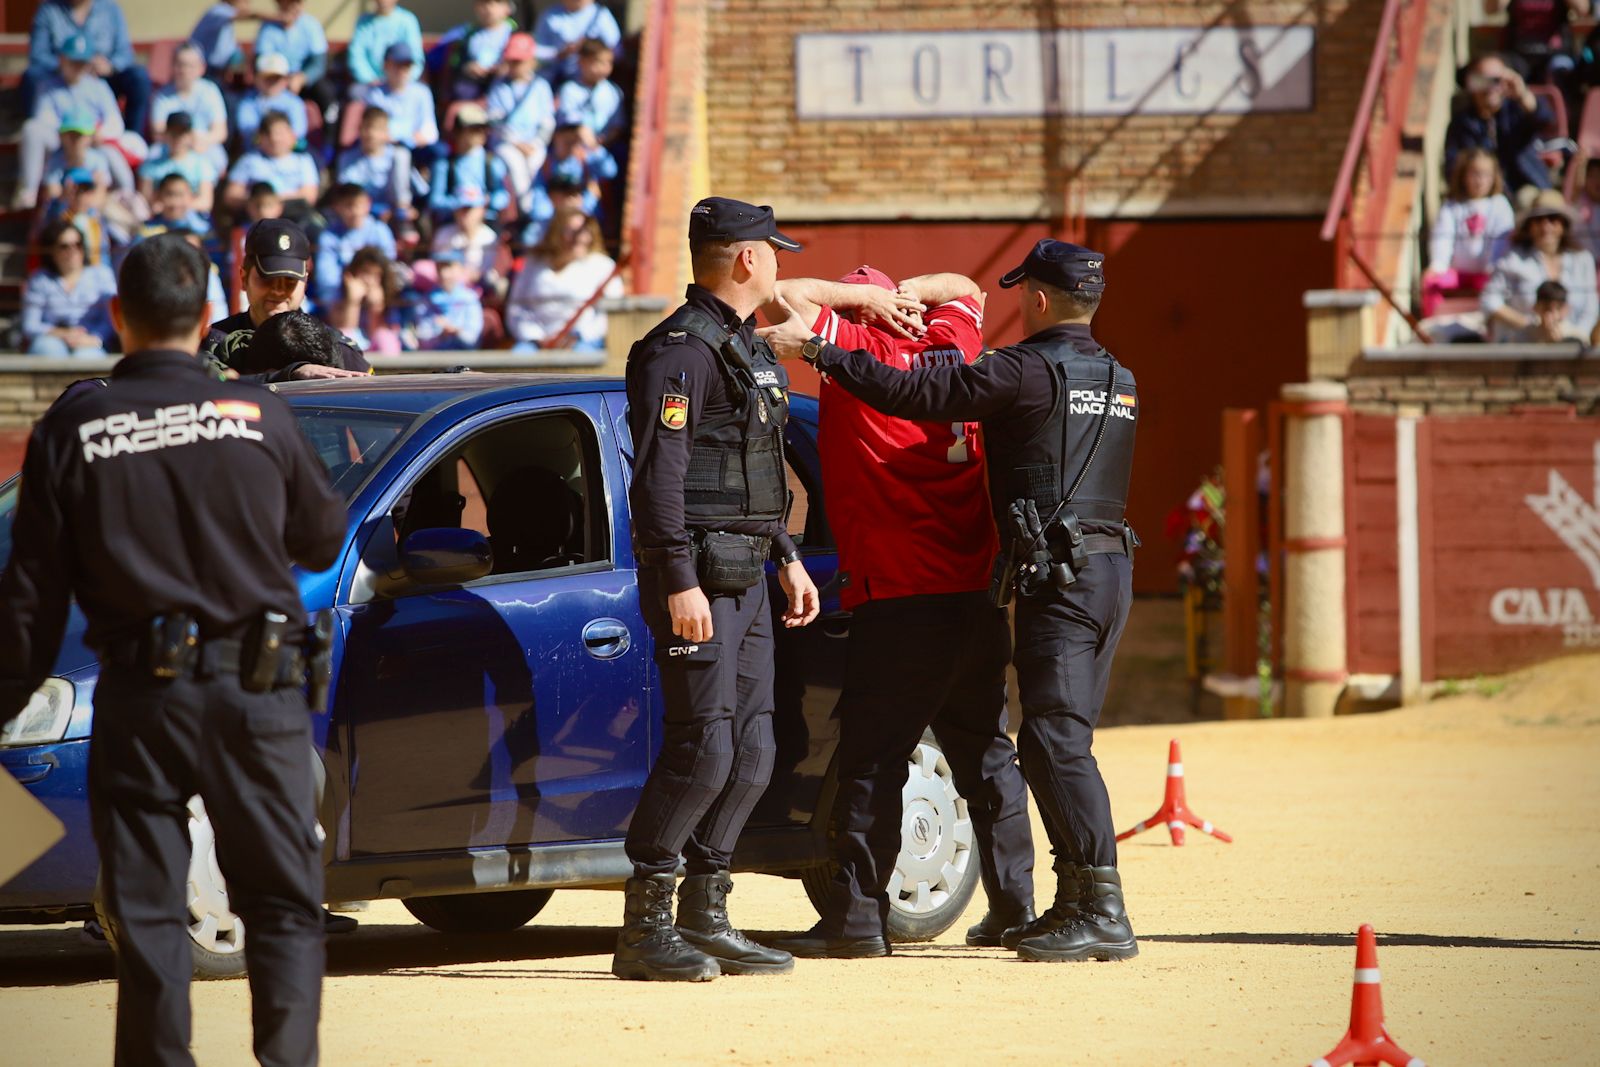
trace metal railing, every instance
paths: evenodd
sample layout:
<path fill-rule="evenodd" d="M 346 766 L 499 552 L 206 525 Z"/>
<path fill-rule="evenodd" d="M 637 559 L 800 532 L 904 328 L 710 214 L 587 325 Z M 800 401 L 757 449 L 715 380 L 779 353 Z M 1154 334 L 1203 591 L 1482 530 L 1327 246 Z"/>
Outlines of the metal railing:
<path fill-rule="evenodd" d="M 1416 316 L 1395 295 L 1373 266 L 1374 249 L 1365 235 L 1382 226 L 1402 145 L 1402 127 L 1416 75 L 1422 35 L 1428 8 L 1428 0 L 1386 0 L 1362 93 L 1321 230 L 1321 240 L 1336 242 L 1336 286 L 1350 288 L 1355 280 L 1348 268 L 1352 267 L 1362 280 L 1380 293 L 1420 337 L 1427 338 Z M 1357 218 L 1358 178 L 1364 175 L 1367 179 Z"/>

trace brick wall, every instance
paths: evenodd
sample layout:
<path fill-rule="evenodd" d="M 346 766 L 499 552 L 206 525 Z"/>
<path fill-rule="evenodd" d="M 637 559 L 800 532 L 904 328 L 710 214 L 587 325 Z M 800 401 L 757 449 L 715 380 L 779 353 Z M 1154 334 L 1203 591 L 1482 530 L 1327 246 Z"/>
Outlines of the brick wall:
<path fill-rule="evenodd" d="M 712 189 L 721 194 L 774 205 L 782 216 L 815 220 L 912 216 L 1022 218 L 1060 215 L 1071 182 L 1089 216 L 1318 214 L 1325 208 L 1352 120 L 1383 5 L 1381 0 L 1215 2 L 1059 0 L 996 4 L 991 0 L 707 0 L 710 28 L 708 94 Z M 1317 33 L 1314 67 L 1315 110 L 1310 114 L 801 121 L 795 115 L 794 33 L 802 31 L 1090 28 L 1208 26 L 1244 28 L 1255 25 L 1311 25 Z"/>
<path fill-rule="evenodd" d="M 1475 369 L 1440 373 L 1374 374 L 1350 379 L 1347 383 L 1354 412 L 1374 415 L 1397 414 L 1402 408 L 1434 415 L 1488 415 L 1545 412 L 1591 416 L 1600 415 L 1600 370 L 1561 373 L 1500 371 L 1491 370 L 1487 373 Z"/>

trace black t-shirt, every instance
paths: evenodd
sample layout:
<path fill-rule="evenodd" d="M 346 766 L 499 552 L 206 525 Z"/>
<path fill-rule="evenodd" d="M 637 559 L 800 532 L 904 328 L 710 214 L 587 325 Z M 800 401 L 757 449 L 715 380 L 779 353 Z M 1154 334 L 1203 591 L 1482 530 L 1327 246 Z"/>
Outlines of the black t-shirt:
<path fill-rule="evenodd" d="M 296 618 L 304 613 L 291 563 L 318 570 L 331 566 L 344 542 L 346 508 L 329 486 L 327 473 L 283 398 L 256 385 L 213 380 L 194 355 L 173 350 L 132 353 L 117 364 L 106 387 L 87 389 L 55 405 L 37 424 L 27 447 L 12 534 L 13 553 L 0 585 L 0 721 L 16 713 L 51 670 L 61 641 L 73 596 L 89 622 L 85 639 L 91 646 L 138 631 L 151 617 L 180 611 L 194 616 L 206 637 L 234 636 L 268 608 Z"/>

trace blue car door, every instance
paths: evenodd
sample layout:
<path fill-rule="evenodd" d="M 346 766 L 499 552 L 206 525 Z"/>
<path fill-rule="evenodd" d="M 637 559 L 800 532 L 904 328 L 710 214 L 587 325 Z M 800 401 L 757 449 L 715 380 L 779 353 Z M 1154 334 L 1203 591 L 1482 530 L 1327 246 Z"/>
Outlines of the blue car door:
<path fill-rule="evenodd" d="M 624 832 L 649 766 L 648 642 L 640 617 L 615 438 L 598 395 L 532 400 L 467 419 L 420 455 L 382 498 L 348 603 L 338 705 L 348 730 L 349 852 L 351 857 L 619 837 Z M 401 569 L 396 545 L 417 529 L 469 528 L 485 535 L 496 557 L 491 574 L 459 586 L 419 587 Z"/>

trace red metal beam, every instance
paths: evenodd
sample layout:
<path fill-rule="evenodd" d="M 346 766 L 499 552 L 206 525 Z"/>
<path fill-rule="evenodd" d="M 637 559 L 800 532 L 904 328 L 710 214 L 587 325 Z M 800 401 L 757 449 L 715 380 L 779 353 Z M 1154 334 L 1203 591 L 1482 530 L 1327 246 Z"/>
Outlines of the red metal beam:
<path fill-rule="evenodd" d="M 1386 0 L 1377 37 L 1370 60 L 1362 95 L 1350 133 L 1338 176 L 1321 231 L 1321 240 L 1328 241 L 1334 239 L 1339 220 L 1349 207 L 1356 169 L 1366 149 L 1366 142 L 1379 92 L 1387 66 L 1390 40 L 1394 32 L 1402 0 Z"/>

